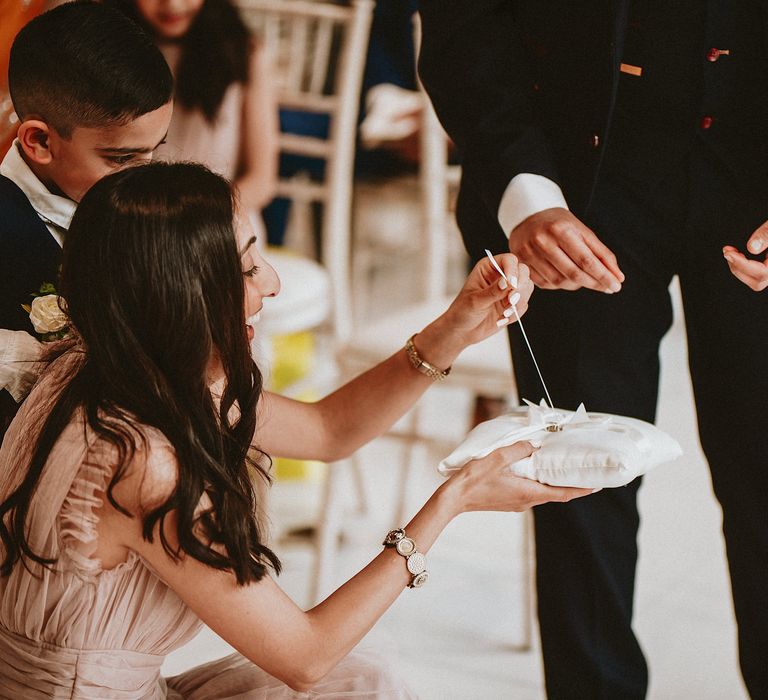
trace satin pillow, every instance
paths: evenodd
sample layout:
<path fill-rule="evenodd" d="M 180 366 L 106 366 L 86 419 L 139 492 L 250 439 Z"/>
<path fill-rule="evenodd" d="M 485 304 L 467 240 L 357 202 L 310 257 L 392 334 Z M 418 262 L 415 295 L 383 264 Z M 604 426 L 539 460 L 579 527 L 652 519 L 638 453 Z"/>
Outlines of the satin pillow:
<path fill-rule="evenodd" d="M 463 443 L 441 462 L 438 468 L 443 475 L 460 468 L 469 461 L 485 456 L 497 448 L 525 439 L 540 447 L 532 456 L 510 465 L 512 473 L 550 485 L 589 488 L 620 487 L 659 464 L 674 460 L 682 455 L 682 449 L 676 440 L 651 424 L 637 419 L 610 414 L 588 413 L 582 404 L 575 412 L 535 405 L 528 403 L 528 407 L 480 424 L 469 433 Z"/>

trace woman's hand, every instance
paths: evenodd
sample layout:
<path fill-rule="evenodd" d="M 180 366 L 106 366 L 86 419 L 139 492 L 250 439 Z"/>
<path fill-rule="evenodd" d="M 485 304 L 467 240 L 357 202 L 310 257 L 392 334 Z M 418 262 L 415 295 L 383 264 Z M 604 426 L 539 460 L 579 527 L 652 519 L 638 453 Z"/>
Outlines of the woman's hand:
<path fill-rule="evenodd" d="M 535 451 L 529 442 L 518 442 L 508 446 L 499 448 L 483 458 L 471 461 L 453 474 L 441 488 L 452 492 L 456 514 L 471 511 L 514 511 L 519 512 L 547 502 L 566 502 L 592 493 L 593 489 L 548 486 L 532 480 L 516 476 L 507 469 L 509 465 L 531 455 Z"/>
<path fill-rule="evenodd" d="M 466 345 L 477 343 L 494 334 L 500 327 L 516 320 L 514 309 L 521 316 L 527 311 L 529 299 L 534 289 L 528 266 L 519 262 L 515 255 L 507 253 L 495 257 L 496 262 L 504 272 L 509 283 L 501 277 L 488 258 L 484 258 L 476 264 L 456 298 L 443 316 L 449 321 L 451 330 L 455 334 L 463 337 Z"/>
<path fill-rule="evenodd" d="M 484 258 L 475 265 L 460 292 L 445 312 L 416 336 L 415 343 L 420 354 L 424 359 L 441 368 L 449 366 L 460 352 L 469 345 L 482 341 L 516 320 L 515 311 L 521 316 L 526 312 L 534 286 L 530 278 L 529 268 L 517 260 L 516 256 L 508 253 L 495 256 L 495 260 L 504 272 L 509 283 L 501 277 L 488 258 Z"/>

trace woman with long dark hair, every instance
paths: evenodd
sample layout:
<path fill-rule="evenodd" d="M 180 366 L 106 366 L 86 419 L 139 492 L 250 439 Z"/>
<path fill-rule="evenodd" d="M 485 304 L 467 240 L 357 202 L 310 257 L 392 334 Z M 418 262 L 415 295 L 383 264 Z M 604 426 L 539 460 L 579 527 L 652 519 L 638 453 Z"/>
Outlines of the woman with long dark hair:
<path fill-rule="evenodd" d="M 419 587 L 426 579 L 424 554 L 452 517 L 469 510 L 520 510 L 549 500 L 568 500 L 587 491 L 549 487 L 512 476 L 504 466 L 531 453 L 529 443 L 516 444 L 471 463 L 442 484 L 406 527 L 387 534 L 384 550 L 357 575 L 315 608 L 303 612 L 278 588 L 269 571 L 279 573 L 279 560 L 267 545 L 258 519 L 259 501 L 252 478 L 267 479 L 265 454 L 336 459 L 375 437 L 402 415 L 465 346 L 489 336 L 509 319 L 510 290 L 501 288 L 489 261 L 478 264 L 449 310 L 416 335 L 408 347 L 316 404 L 305 404 L 263 392 L 259 370 L 250 357 L 251 318 L 279 291 L 279 280 L 254 247 L 254 238 L 226 181 L 199 165 L 156 163 L 115 173 L 98 182 L 81 201 L 66 239 L 60 286 L 74 336 L 53 349 L 42 376 L 12 424 L 0 450 L 0 689 L 2 697 L 223 698 L 296 697 L 293 690 L 328 697 L 411 697 L 404 684 L 381 666 L 350 651 L 406 586 Z M 167 680 L 158 675 L 164 656 L 194 636 L 203 621 L 241 652 Z M 497 258 L 510 278 L 518 278 L 519 310 L 524 312 L 531 289 L 527 270 L 509 254 Z"/>
<path fill-rule="evenodd" d="M 156 150 L 154 158 L 162 160 L 199 162 L 237 184 L 243 209 L 250 213 L 257 212 L 272 200 L 277 182 L 279 125 L 277 105 L 267 58 L 258 39 L 251 34 L 231 0 L 104 0 L 106 4 L 118 8 L 143 27 L 154 39 L 169 65 L 176 81 L 174 113 L 165 143 Z"/>

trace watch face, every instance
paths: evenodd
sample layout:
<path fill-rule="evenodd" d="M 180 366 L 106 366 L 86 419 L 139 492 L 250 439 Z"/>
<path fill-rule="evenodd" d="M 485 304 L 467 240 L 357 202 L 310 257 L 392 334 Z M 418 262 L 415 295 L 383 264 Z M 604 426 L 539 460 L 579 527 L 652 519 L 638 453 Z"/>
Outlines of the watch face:
<path fill-rule="evenodd" d="M 398 541 L 396 545 L 396 549 L 398 552 L 400 554 L 407 557 L 417 550 L 414 541 L 408 537 L 404 537 Z"/>
<path fill-rule="evenodd" d="M 422 586 L 427 582 L 429 575 L 427 571 L 423 571 L 415 576 L 414 577 L 410 585 L 410 587 L 414 588 L 418 588 Z"/>
<path fill-rule="evenodd" d="M 414 575 L 417 575 L 425 571 L 426 567 L 426 560 L 424 555 L 419 552 L 415 552 L 409 556 L 406 562 L 407 567 L 410 573 Z"/>

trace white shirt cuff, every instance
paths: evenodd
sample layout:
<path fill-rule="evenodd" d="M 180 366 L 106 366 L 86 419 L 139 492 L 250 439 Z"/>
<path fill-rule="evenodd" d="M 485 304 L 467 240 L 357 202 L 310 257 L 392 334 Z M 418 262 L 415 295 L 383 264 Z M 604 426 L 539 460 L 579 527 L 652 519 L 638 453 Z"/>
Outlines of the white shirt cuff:
<path fill-rule="evenodd" d="M 562 190 L 555 182 L 543 176 L 530 173 L 521 173 L 512 178 L 505 191 L 498 210 L 498 220 L 507 238 L 512 230 L 530 216 L 546 209 L 558 207 L 568 209 Z"/>

